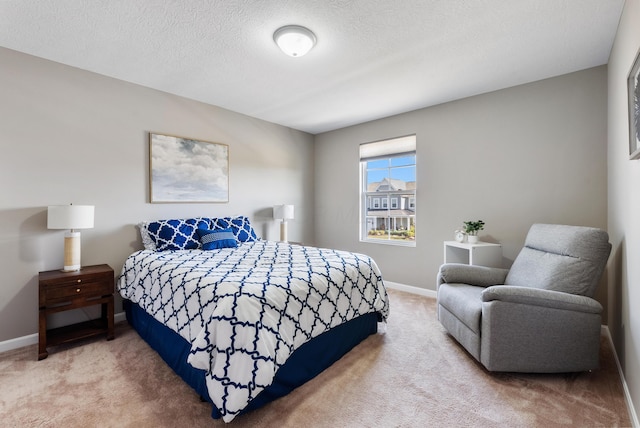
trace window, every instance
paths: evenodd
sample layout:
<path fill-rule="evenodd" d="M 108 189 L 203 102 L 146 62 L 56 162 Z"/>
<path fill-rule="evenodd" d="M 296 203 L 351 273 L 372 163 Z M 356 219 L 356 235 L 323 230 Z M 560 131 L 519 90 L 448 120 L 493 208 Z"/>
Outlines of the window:
<path fill-rule="evenodd" d="M 397 138 L 360 145 L 361 191 L 361 225 L 360 236 L 362 241 L 388 243 L 402 245 L 415 245 L 416 173 L 416 139 L 415 135 Z"/>

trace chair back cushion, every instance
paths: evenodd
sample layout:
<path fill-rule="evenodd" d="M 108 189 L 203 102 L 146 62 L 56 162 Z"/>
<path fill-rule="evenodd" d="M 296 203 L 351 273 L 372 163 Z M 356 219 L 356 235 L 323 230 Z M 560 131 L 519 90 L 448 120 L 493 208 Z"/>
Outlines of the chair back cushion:
<path fill-rule="evenodd" d="M 611 245 L 608 241 L 608 234 L 601 229 L 577 226 L 542 224 L 533 224 L 526 238 L 525 245 L 514 262 L 505 280 L 505 284 L 545 289 L 592 297 L 604 270 L 611 250 Z"/>

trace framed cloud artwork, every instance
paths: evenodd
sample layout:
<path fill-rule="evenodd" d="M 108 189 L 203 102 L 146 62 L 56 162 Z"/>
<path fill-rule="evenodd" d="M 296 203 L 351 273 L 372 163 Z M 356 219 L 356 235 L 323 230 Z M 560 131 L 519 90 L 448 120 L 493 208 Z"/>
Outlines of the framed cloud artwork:
<path fill-rule="evenodd" d="M 631 69 L 629 73 L 627 82 L 628 86 L 629 120 L 629 151 L 630 159 L 636 159 L 640 158 L 640 81 L 640 50 L 635 58 Z"/>
<path fill-rule="evenodd" d="M 150 185 L 150 203 L 184 203 L 199 202 L 224 203 L 229 201 L 229 145 L 167 135 L 149 133 Z"/>

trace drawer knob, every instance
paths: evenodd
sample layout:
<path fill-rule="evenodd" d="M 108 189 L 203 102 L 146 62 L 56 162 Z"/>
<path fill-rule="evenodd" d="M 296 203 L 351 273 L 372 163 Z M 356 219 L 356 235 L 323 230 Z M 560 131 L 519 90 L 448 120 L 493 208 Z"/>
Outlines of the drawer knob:
<path fill-rule="evenodd" d="M 78 293 L 81 291 L 80 288 L 77 288 L 76 291 Z"/>
<path fill-rule="evenodd" d="M 77 283 L 81 283 L 82 281 L 83 280 L 79 279 L 78 278 Z"/>

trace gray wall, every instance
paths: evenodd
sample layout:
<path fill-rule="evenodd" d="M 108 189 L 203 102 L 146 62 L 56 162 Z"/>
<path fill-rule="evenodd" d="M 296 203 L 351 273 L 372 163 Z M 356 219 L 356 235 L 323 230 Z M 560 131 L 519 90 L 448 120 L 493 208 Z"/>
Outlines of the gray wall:
<path fill-rule="evenodd" d="M 637 423 L 638 406 L 640 402 L 640 319 L 637 314 L 640 306 L 640 192 L 640 160 L 629 160 L 629 143 L 627 89 L 627 76 L 636 55 L 640 48 L 640 0 L 627 0 L 625 6 L 608 66 L 608 86 L 609 94 L 608 117 L 608 192 L 609 198 L 608 229 L 613 247 L 608 269 L 609 277 L 609 326 L 632 401 L 636 404 L 635 413 Z"/>
<path fill-rule="evenodd" d="M 296 219 L 289 224 L 290 240 L 313 241 L 313 136 L 226 110 L 12 51 L 0 47 L 0 272 L 0 341 L 36 333 L 38 316 L 37 275 L 39 271 L 61 268 L 63 263 L 63 231 L 46 230 L 46 205 L 71 203 L 96 205 L 95 228 L 82 231 L 82 261 L 84 265 L 109 263 L 118 273 L 127 254 L 142 247 L 135 224 L 144 220 L 204 215 L 215 216 L 244 214 L 250 217 L 259 235 L 267 239 L 278 239 L 279 226 L 271 217 L 273 204 L 295 204 Z M 148 131 L 224 143 L 230 145 L 230 202 L 226 204 L 148 204 Z M 92 316 L 91 312 L 79 311 L 68 318 Z M 52 320 L 53 325 L 69 322 L 63 318 Z"/>
<path fill-rule="evenodd" d="M 374 257 L 386 280 L 434 290 L 437 271 L 443 260 L 443 240 L 453 240 L 453 231 L 461 226 L 463 221 L 482 219 L 487 223 L 480 236 L 483 240 L 503 243 L 504 267 L 509 266 L 521 248 L 530 225 L 536 222 L 575 224 L 607 228 L 607 176 L 606 149 L 607 69 L 602 66 L 596 68 L 461 100 L 318 135 L 315 141 L 315 235 L 317 244 L 366 253 Z M 417 135 L 417 220 L 415 248 L 359 242 L 359 191 L 358 144 L 414 133 Z M 598 297 L 602 302 L 606 297 L 606 288 L 601 284 Z"/>

